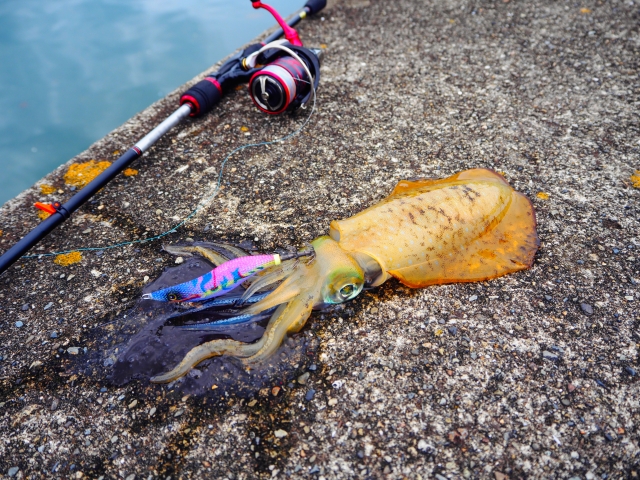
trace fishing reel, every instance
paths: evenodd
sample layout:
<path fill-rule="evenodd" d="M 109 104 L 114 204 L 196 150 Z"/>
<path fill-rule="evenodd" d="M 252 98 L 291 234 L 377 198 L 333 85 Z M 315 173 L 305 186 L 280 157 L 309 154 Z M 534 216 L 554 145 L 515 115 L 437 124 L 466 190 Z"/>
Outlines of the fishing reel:
<path fill-rule="evenodd" d="M 188 104 L 191 108 L 191 117 L 200 116 L 211 110 L 221 99 L 224 93 L 233 89 L 240 84 L 248 82 L 250 95 L 255 105 L 262 111 L 269 114 L 277 114 L 298 109 L 308 102 L 313 92 L 317 90 L 320 78 L 320 59 L 322 50 L 304 47 L 296 31 L 283 20 L 276 10 L 258 0 L 251 3 L 255 9 L 264 9 L 271 13 L 280 26 L 280 30 L 269 37 L 264 43 L 251 45 L 230 59 L 216 72 L 206 77 L 183 94 L 180 100 L 181 105 Z M 326 0 L 309 0 L 299 14 L 301 19 L 319 11 L 326 5 Z M 283 33 L 285 39 L 277 40 Z"/>
<path fill-rule="evenodd" d="M 320 69 L 319 60 L 321 49 L 311 49 L 290 45 L 274 45 L 268 44 L 262 57 L 258 55 L 257 61 L 265 65 L 252 75 L 249 81 L 249 91 L 254 104 L 262 111 L 269 114 L 278 114 L 288 110 L 294 110 L 307 103 L 312 93 L 312 89 L 317 90 L 320 76 L 319 69 Z M 284 46 L 287 50 L 279 49 Z"/>

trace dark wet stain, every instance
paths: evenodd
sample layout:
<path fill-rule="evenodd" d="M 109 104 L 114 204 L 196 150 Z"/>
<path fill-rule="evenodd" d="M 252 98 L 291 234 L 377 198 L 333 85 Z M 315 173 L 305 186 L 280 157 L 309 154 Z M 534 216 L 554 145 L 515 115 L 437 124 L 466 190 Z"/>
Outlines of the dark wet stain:
<path fill-rule="evenodd" d="M 96 327 L 90 334 L 95 344 L 89 353 L 70 359 L 68 373 L 79 372 L 105 383 L 119 386 L 135 382 L 152 387 L 148 390 L 150 396 L 162 388 L 175 389 L 182 393 L 218 398 L 232 393 L 241 397 L 249 397 L 265 386 L 286 382 L 293 377 L 296 371 L 308 363 L 307 359 L 315 354 L 317 346 L 309 344 L 304 335 L 296 335 L 286 340 L 276 355 L 261 364 L 252 366 L 250 370 L 237 358 L 222 356 L 203 361 L 182 378 L 166 386 L 150 384 L 149 379 L 174 367 L 193 348 L 205 342 L 217 339 L 231 339 L 248 343 L 256 341 L 263 335 L 269 316 L 258 322 L 230 327 L 224 333 L 186 330 L 179 328 L 184 324 L 211 322 L 240 314 L 241 307 L 210 309 L 175 317 L 176 310 L 184 307 L 174 304 L 143 300 L 132 309 Z M 213 265 L 199 257 L 190 257 L 180 266 L 167 269 L 159 278 L 144 287 L 142 294 L 195 278 L 211 270 Z"/>

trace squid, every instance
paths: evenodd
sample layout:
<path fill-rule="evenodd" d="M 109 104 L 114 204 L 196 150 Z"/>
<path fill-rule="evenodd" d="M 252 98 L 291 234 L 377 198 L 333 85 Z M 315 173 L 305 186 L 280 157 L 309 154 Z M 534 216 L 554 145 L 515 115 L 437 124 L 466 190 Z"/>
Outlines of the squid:
<path fill-rule="evenodd" d="M 539 244 L 533 205 L 527 197 L 515 191 L 501 175 L 486 169 L 472 169 L 441 179 L 404 180 L 399 182 L 389 196 L 378 203 L 349 218 L 330 222 L 329 235 L 320 236 L 310 243 L 315 254 L 307 260 L 294 259 L 262 269 L 240 298 L 246 300 L 268 288 L 273 288 L 270 292 L 241 310 L 238 318 L 245 321 L 273 309 L 263 336 L 253 344 L 227 339 L 218 339 L 206 342 L 192 349 L 171 371 L 151 378 L 153 383 L 168 383 L 178 379 L 203 360 L 222 355 L 236 357 L 249 367 L 266 359 L 275 353 L 285 338 L 303 328 L 313 309 L 320 309 L 352 300 L 365 288 L 377 287 L 392 277 L 412 289 L 455 282 L 474 282 L 487 280 L 531 267 Z M 221 260 L 218 255 L 202 247 L 191 247 L 217 263 Z M 175 253 L 184 253 L 184 249 L 174 248 Z"/>

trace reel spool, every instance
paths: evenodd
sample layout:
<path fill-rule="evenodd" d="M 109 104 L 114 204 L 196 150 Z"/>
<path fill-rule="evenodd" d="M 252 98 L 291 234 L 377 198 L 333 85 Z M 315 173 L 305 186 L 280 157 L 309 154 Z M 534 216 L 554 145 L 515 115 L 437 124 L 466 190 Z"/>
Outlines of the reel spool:
<path fill-rule="evenodd" d="M 294 110 L 307 102 L 311 94 L 311 86 L 317 89 L 319 81 L 319 57 L 321 50 L 287 45 L 288 48 L 295 52 L 304 63 L 307 69 L 296 59 L 289 55 L 283 55 L 268 63 L 262 68 L 253 74 L 249 82 L 249 91 L 254 104 L 262 111 L 269 114 L 279 114 L 289 109 Z M 307 68 L 313 77 L 309 79 Z"/>

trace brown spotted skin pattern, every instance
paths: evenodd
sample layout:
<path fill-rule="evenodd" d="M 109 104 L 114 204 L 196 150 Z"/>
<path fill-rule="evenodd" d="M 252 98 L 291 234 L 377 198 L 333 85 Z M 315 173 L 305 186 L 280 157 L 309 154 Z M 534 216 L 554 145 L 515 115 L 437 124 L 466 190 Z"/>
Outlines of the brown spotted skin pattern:
<path fill-rule="evenodd" d="M 390 196 L 378 204 L 346 220 L 331 222 L 331 234 L 345 251 L 364 253 L 375 259 L 387 273 L 413 288 L 436 284 L 465 281 L 481 281 L 530 267 L 539 244 L 537 236 L 535 215 L 530 201 L 507 184 L 503 177 L 489 170 L 477 169 L 465 171 L 443 180 L 401 181 Z"/>

